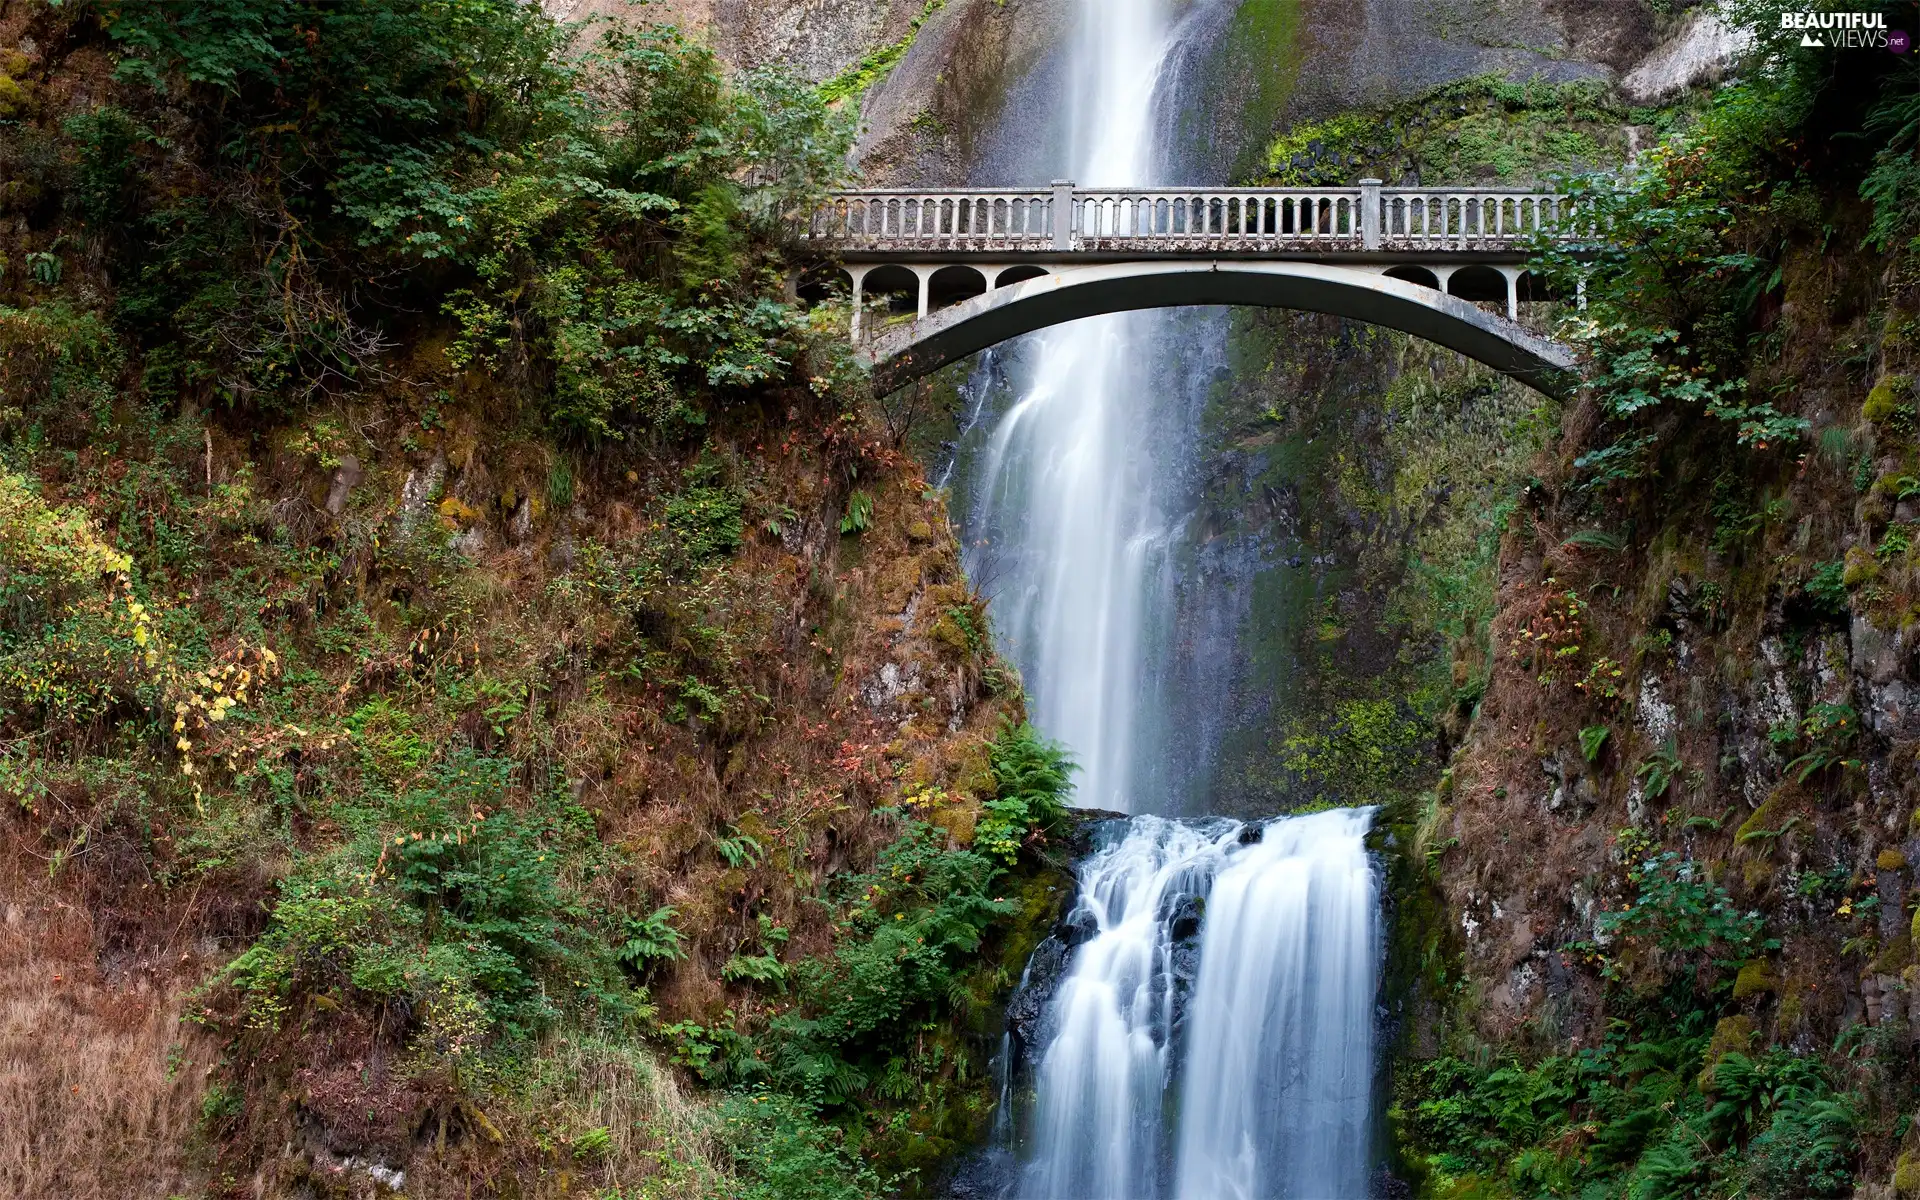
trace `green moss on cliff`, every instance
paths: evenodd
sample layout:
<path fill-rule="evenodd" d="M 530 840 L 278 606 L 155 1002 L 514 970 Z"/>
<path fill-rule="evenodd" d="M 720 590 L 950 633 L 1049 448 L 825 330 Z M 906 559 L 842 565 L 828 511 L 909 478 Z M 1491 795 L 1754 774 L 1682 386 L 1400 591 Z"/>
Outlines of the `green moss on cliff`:
<path fill-rule="evenodd" d="M 1625 125 L 1651 125 L 1661 133 L 1679 118 L 1674 111 L 1627 110 L 1599 84 L 1512 83 L 1498 76 L 1486 76 L 1447 85 L 1382 112 L 1346 113 L 1292 127 L 1268 144 L 1265 167 L 1270 182 L 1292 186 L 1345 186 L 1366 175 L 1381 178 L 1389 184 L 1463 182 L 1517 184 L 1543 179 L 1556 172 L 1593 168 L 1622 160 L 1627 149 Z"/>

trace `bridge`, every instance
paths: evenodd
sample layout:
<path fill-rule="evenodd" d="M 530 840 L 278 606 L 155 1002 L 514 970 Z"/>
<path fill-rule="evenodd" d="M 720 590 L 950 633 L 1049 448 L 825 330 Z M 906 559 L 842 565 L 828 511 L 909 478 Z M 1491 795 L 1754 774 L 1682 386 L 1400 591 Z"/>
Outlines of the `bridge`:
<path fill-rule="evenodd" d="M 1542 237 L 1564 237 L 1578 217 L 1565 196 L 1532 190 L 1387 188 L 1376 179 L 1351 188 L 1083 189 L 1061 181 L 1044 190 L 850 191 L 833 194 L 801 225 L 799 239 L 838 262 L 851 281 L 853 338 L 882 395 L 1007 338 L 1075 319 L 1125 310 L 1188 305 L 1250 305 L 1318 311 L 1386 326 L 1444 345 L 1549 394 L 1563 395 L 1572 388 L 1574 360 L 1567 348 L 1520 326 L 1519 303 L 1546 295 L 1525 264 Z M 869 299 L 886 296 L 891 313 L 869 329 Z"/>

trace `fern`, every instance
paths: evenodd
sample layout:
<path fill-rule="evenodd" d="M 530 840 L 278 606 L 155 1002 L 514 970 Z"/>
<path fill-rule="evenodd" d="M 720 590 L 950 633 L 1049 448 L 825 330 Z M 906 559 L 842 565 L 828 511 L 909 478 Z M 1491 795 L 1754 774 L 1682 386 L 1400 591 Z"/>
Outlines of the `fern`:
<path fill-rule="evenodd" d="M 1645 794 L 1650 799 L 1660 798 L 1668 792 L 1683 767 L 1674 739 L 1670 738 L 1647 758 L 1636 774 L 1645 781 Z"/>
<path fill-rule="evenodd" d="M 735 828 L 730 827 L 731 831 L 728 837 L 718 837 L 711 839 L 715 850 L 731 868 L 755 868 L 765 857 L 765 849 L 759 841 L 750 835 L 742 833 Z"/>
<path fill-rule="evenodd" d="M 774 985 L 780 992 L 785 993 L 788 977 L 787 968 L 771 953 L 754 956 L 733 955 L 722 968 L 722 978 L 730 982 L 748 982 Z"/>
<path fill-rule="evenodd" d="M 1591 548 L 1612 552 L 1617 552 L 1625 548 L 1626 542 L 1620 534 L 1597 529 L 1579 530 L 1564 540 L 1563 546 Z"/>
<path fill-rule="evenodd" d="M 682 947 L 683 937 L 671 922 L 677 914 L 672 906 L 661 906 L 644 918 L 628 918 L 626 925 L 626 938 L 617 955 L 622 961 L 643 972 L 655 963 L 676 961 L 685 957 Z"/>
<path fill-rule="evenodd" d="M 1641 1158 L 1627 1192 L 1631 1200 L 1674 1200 L 1696 1194 L 1694 1186 L 1701 1172 L 1701 1164 L 1695 1156 L 1695 1148 L 1676 1137 L 1649 1149 Z M 1691 1130 L 1682 1124 L 1681 1129 Z"/>

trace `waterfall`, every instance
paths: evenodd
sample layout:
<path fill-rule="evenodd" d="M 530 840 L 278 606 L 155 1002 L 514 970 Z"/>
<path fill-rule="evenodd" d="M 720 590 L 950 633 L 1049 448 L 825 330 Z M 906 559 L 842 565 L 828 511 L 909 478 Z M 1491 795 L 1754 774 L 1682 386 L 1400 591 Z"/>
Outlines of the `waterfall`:
<path fill-rule="evenodd" d="M 1030 966 L 998 1062 L 1002 1097 L 993 1150 L 961 1193 L 1038 1200 L 1231 1200 L 1365 1195 L 1369 1163 L 1374 1001 L 1379 955 L 1377 882 L 1364 845 L 1370 814 L 1339 811 L 1259 823 L 1140 815 L 1105 827 L 1102 843 L 1080 866 L 1075 910 Z M 1202 657 L 1232 657 L 1222 641 L 1175 646 L 1175 552 L 1182 542 L 1191 441 L 1210 377 L 1224 365 L 1222 320 L 1149 312 L 1093 318 L 1058 327 L 992 354 L 974 378 L 964 451 L 956 457 L 969 574 L 989 596 L 997 636 L 1022 668 L 1036 725 L 1068 746 L 1081 766 L 1076 804 L 1131 813 L 1188 811 L 1194 804 L 1193 765 L 1208 762 L 1224 698 L 1190 696 L 1175 730 L 1166 698 L 1225 674 Z M 1160 183 L 1178 156 L 1167 142 L 1199 43 L 1237 0 L 1077 0 L 1050 140 L 1060 150 L 1041 175 L 1093 186 Z M 989 387 L 1010 380 L 1012 403 L 988 404 Z"/>
<path fill-rule="evenodd" d="M 1079 804 L 1134 812 L 1133 771 L 1142 727 L 1154 723 L 1141 697 L 1152 617 L 1167 610 L 1171 589 L 1164 556 L 1169 527 L 1163 483 L 1169 464 L 1156 458 L 1154 440 L 1142 436 L 1154 417 L 1139 352 L 1163 317 L 1120 314 L 1075 322 L 1037 335 L 1026 348 L 1032 375 L 1019 399 L 994 427 L 971 480 L 967 568 L 988 586 L 996 628 L 1024 671 L 1037 725 L 1072 749 L 1080 765 Z M 1155 97 L 1175 42 L 1166 0 L 1084 0 L 1067 61 L 1063 114 L 1067 146 L 1066 173 L 1081 183 L 1155 180 Z"/>
<path fill-rule="evenodd" d="M 1266 824 L 1262 841 L 1241 851 L 1217 877 L 1208 900 L 1182 1082 L 1176 1194 L 1180 1200 L 1251 1200 L 1272 1197 L 1361 1197 L 1367 1194 L 1375 990 L 1381 949 L 1377 930 L 1378 884 L 1363 845 L 1370 817 L 1366 811 L 1338 810 Z"/>
<path fill-rule="evenodd" d="M 1032 1151 L 1014 1193 L 1024 1200 L 1253 1200 L 1365 1196 L 1369 1165 L 1374 1003 L 1379 961 L 1378 882 L 1364 845 L 1371 814 L 1363 809 L 1334 811 L 1249 825 L 1218 818 L 1193 823 L 1138 816 L 1082 864 L 1080 896 L 1066 926 L 1085 935 L 1047 1008 L 1029 1137 Z"/>

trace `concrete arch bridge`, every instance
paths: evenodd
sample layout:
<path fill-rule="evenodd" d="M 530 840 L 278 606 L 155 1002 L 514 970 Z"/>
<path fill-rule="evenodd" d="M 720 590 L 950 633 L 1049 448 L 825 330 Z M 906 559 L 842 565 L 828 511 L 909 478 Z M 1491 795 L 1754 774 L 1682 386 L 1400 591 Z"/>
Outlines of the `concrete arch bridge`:
<path fill-rule="evenodd" d="M 1518 303 L 1546 295 L 1525 265 L 1540 236 L 1567 237 L 1578 223 L 1565 196 L 1526 190 L 1389 188 L 1365 179 L 1357 187 L 1308 189 L 1083 189 L 1059 181 L 1046 190 L 854 191 L 834 194 L 804 224 L 799 237 L 839 264 L 852 284 L 854 340 L 882 395 L 979 350 L 1021 334 L 1079 318 L 1134 309 L 1190 305 L 1249 305 L 1317 311 L 1391 327 L 1450 348 L 1549 394 L 1564 395 L 1573 387 L 1574 358 L 1567 348 L 1518 324 Z M 887 296 L 894 318 L 874 323 L 867 301 Z M 803 293 L 824 283 L 817 271 L 796 285 Z"/>

